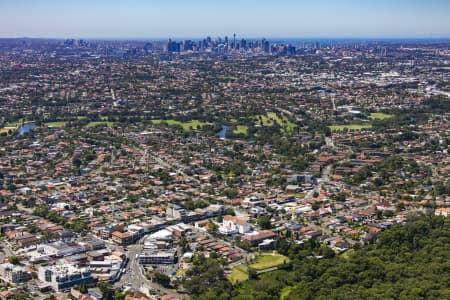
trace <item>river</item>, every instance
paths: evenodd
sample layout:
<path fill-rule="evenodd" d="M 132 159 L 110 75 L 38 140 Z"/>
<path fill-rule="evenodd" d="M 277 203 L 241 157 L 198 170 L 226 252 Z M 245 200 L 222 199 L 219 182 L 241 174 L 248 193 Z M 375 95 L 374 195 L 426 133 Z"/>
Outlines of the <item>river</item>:
<path fill-rule="evenodd" d="M 29 132 L 36 127 L 35 123 L 33 122 L 29 122 L 22 125 L 18 128 L 17 135 L 20 136 L 21 136 Z"/>
<path fill-rule="evenodd" d="M 231 127 L 222 124 L 221 126 L 222 126 L 221 132 L 220 130 L 217 135 L 220 139 L 226 139 L 226 133 L 230 128 Z"/>

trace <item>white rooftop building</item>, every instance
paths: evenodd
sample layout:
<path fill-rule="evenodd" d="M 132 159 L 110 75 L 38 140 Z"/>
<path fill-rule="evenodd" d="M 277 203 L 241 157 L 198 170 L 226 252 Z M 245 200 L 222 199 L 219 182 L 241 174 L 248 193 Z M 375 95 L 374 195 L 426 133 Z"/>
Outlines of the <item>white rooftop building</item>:
<path fill-rule="evenodd" d="M 55 291 L 59 291 L 80 285 L 82 283 L 88 283 L 93 281 L 93 278 L 89 269 L 87 268 L 78 268 L 77 266 L 70 264 L 61 264 L 63 265 L 43 266 L 38 267 L 38 279 L 43 282 L 50 284 Z"/>
<path fill-rule="evenodd" d="M 251 226 L 247 219 L 246 218 L 236 217 L 227 215 L 223 217 L 223 221 L 221 226 L 219 228 L 219 232 L 223 234 L 237 234 L 235 233 L 243 234 L 248 232 L 251 230 Z"/>

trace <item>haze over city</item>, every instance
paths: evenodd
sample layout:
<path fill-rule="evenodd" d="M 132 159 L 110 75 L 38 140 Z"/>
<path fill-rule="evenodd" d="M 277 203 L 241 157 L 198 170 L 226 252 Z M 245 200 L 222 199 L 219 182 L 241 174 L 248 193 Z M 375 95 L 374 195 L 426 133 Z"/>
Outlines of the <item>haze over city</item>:
<path fill-rule="evenodd" d="M 442 0 L 372 0 L 368 1 L 350 0 L 318 0 L 314 1 L 296 0 L 266 1 L 268 0 L 224 1 L 190 0 L 154 1 L 83 0 L 73 1 L 45 0 L 40 1 L 22 0 L 1 0 L 0 5 L 0 37 L 94 38 L 135 38 L 202 37 L 206 35 L 221 36 L 235 32 L 244 37 L 344 38 L 441 38 L 450 37 L 450 19 L 448 15 L 450 8 L 450 1 Z"/>

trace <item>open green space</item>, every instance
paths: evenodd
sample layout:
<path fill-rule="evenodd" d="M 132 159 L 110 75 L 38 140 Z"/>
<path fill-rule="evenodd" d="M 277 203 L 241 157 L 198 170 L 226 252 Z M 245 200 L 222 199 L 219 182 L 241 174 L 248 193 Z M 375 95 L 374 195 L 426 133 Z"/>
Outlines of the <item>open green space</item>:
<path fill-rule="evenodd" d="M 5 133 L 9 133 L 10 129 L 13 132 L 17 130 L 17 127 L 4 127 L 0 129 L 0 134 Z"/>
<path fill-rule="evenodd" d="M 233 81 L 238 80 L 238 77 L 230 75 L 228 75 L 220 77 L 225 80 L 231 80 Z"/>
<path fill-rule="evenodd" d="M 188 270 L 189 269 L 179 269 L 176 273 L 177 276 L 180 276 L 185 275 Z"/>
<path fill-rule="evenodd" d="M 275 124 L 277 124 L 285 130 L 289 132 L 290 131 L 294 130 L 294 129 L 297 125 L 293 123 L 285 116 L 283 116 L 279 117 L 276 113 L 273 112 L 269 112 L 265 115 L 260 115 L 256 116 L 256 125 L 258 125 L 268 127 L 272 126 Z"/>
<path fill-rule="evenodd" d="M 291 291 L 293 287 L 291 286 L 287 286 L 283 288 L 280 293 L 280 299 L 284 299 L 288 296 Z"/>
<path fill-rule="evenodd" d="M 103 126 L 111 127 L 116 123 L 112 122 L 98 121 L 94 121 L 96 122 L 89 122 L 86 126 L 88 127 Z"/>
<path fill-rule="evenodd" d="M 45 126 L 50 127 L 63 127 L 65 126 L 67 122 L 63 121 L 56 121 L 54 122 L 48 122 L 44 123 Z"/>
<path fill-rule="evenodd" d="M 295 197 L 298 198 L 304 198 L 305 197 L 307 193 L 295 193 L 291 195 Z"/>
<path fill-rule="evenodd" d="M 162 120 L 158 119 L 156 120 L 152 120 L 153 125 L 154 124 L 166 124 L 170 126 L 181 126 L 184 131 L 187 132 L 192 130 L 196 130 L 202 127 L 207 125 L 211 125 L 211 123 L 199 121 L 200 120 L 194 120 L 187 122 L 182 122 L 175 120 L 172 119 L 168 120 Z"/>
<path fill-rule="evenodd" d="M 247 135 L 248 133 L 247 129 L 249 128 L 246 126 L 239 125 L 235 127 L 233 131 L 234 134 L 240 134 Z"/>
<path fill-rule="evenodd" d="M 232 269 L 232 273 L 227 276 L 228 279 L 234 284 L 248 280 L 249 276 L 248 277 L 248 272 L 241 267 L 237 266 Z"/>
<path fill-rule="evenodd" d="M 343 252 L 345 253 L 340 254 L 340 257 L 347 259 L 348 259 L 351 254 L 354 253 L 354 249 L 348 249 L 350 250 Z"/>
<path fill-rule="evenodd" d="M 280 254 L 276 253 L 264 253 L 257 256 L 254 262 L 249 265 L 249 267 L 253 268 L 256 270 L 262 270 L 282 265 L 285 263 L 289 262 L 289 258 Z"/>
<path fill-rule="evenodd" d="M 373 119 L 377 119 L 381 120 L 391 118 L 395 116 L 393 115 L 382 113 L 371 113 L 370 115 L 370 119 L 375 120 Z"/>
<path fill-rule="evenodd" d="M 359 130 L 372 128 L 372 125 L 368 124 L 350 124 L 348 125 L 334 125 L 328 126 L 332 132 L 343 131 L 345 128 L 349 130 Z"/>
<path fill-rule="evenodd" d="M 256 125 L 265 126 L 267 127 L 275 125 L 274 124 L 274 120 L 270 119 L 267 115 L 260 115 L 255 118 L 257 118 Z"/>
<path fill-rule="evenodd" d="M 3 133 L 9 133 L 10 129 L 12 133 L 13 133 L 18 130 L 18 129 L 22 124 L 27 123 L 27 121 L 23 121 L 23 119 L 21 119 L 15 122 L 10 122 L 6 123 L 4 127 L 2 128 L 0 128 L 0 134 Z"/>

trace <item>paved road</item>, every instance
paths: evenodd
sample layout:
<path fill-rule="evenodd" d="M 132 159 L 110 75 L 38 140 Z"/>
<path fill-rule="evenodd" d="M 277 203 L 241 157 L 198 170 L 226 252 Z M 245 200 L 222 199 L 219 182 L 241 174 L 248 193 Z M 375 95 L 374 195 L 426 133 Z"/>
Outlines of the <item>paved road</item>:
<path fill-rule="evenodd" d="M 320 189 L 321 191 L 323 185 L 329 181 L 329 177 L 331 170 L 332 166 L 330 165 L 328 165 L 322 172 L 322 174 L 320 178 L 318 179 L 318 183 L 316 187 L 307 193 L 307 195 L 303 198 L 307 200 L 312 199 L 315 192 L 320 192 Z"/>
<path fill-rule="evenodd" d="M 132 245 L 128 247 L 127 256 L 130 259 L 126 268 L 126 273 L 121 277 L 120 281 L 115 284 L 116 286 L 129 285 L 131 288 L 138 289 L 145 283 L 142 279 L 143 276 L 136 258 L 136 254 L 140 253 L 141 245 Z"/>
<path fill-rule="evenodd" d="M 3 252 L 5 255 L 5 257 L 13 256 L 17 253 L 11 249 L 9 243 L 7 242 L 1 242 L 0 245 L 2 247 L 1 252 Z"/>
<path fill-rule="evenodd" d="M 188 297 L 186 295 L 182 295 L 177 293 L 172 290 L 167 289 L 158 284 L 147 279 L 143 273 L 143 268 L 138 262 L 137 255 L 141 253 L 143 246 L 139 243 L 128 246 L 127 256 L 129 260 L 126 273 L 122 276 L 120 280 L 114 284 L 117 287 L 129 286 L 131 288 L 136 290 L 149 291 L 155 291 L 170 295 L 178 299 L 185 299 Z"/>

